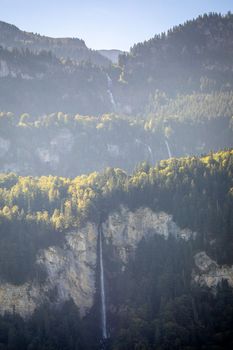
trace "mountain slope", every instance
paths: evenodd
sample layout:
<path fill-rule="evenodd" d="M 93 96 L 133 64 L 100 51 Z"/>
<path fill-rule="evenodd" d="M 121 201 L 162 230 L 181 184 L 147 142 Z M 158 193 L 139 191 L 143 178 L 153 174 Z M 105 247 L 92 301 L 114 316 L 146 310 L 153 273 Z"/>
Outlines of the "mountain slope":
<path fill-rule="evenodd" d="M 78 112 L 84 114 L 97 115 L 106 111 L 112 112 L 113 107 L 108 91 L 108 79 L 106 73 L 99 67 L 86 62 L 78 64 L 69 60 L 60 61 L 57 57 L 46 51 L 42 51 L 38 53 L 32 53 L 27 49 L 22 51 L 17 49 L 9 50 L 0 47 L 0 109 L 5 111 L 9 109 L 14 112 L 27 112 L 35 114 L 42 114 L 48 112 L 65 110 L 72 113 Z"/>
<path fill-rule="evenodd" d="M 233 15 L 210 14 L 198 18 L 142 44 L 136 45 L 129 54 L 120 56 L 120 66 L 112 65 L 103 68 L 88 62 L 78 62 L 83 52 L 88 56 L 84 42 L 77 39 L 53 39 L 19 31 L 16 27 L 0 23 L 6 46 L 0 48 L 0 112 L 0 132 L 0 173 L 0 205 L 0 349 L 9 350 L 91 350 L 223 350 L 233 348 L 233 136 L 233 76 L 232 53 Z M 73 53 L 74 59 L 60 58 Z M 226 149 L 214 153 L 210 150 Z"/>
<path fill-rule="evenodd" d="M 132 109 L 142 109 L 151 93 L 154 93 L 156 89 L 163 91 L 173 97 L 178 93 L 206 92 L 217 91 L 228 91 L 232 89 L 233 73 L 232 55 L 233 51 L 233 15 L 229 13 L 225 16 L 216 14 L 212 14 L 201 16 L 194 20 L 187 22 L 149 40 L 135 45 L 128 54 L 121 55 L 119 61 L 122 68 L 121 80 L 125 82 L 125 104 L 129 104 Z"/>
<path fill-rule="evenodd" d="M 130 177 L 119 169 L 109 169 L 103 174 L 96 173 L 71 179 L 54 177 L 18 177 L 13 174 L 0 176 L 0 237 L 1 241 L 0 288 L 1 313 L 9 312 L 0 318 L 2 329 L 1 343 L 14 349 L 21 344 L 34 344 L 34 349 L 41 349 L 46 344 L 55 350 L 62 334 L 66 334 L 62 341 L 69 348 L 75 348 L 74 342 L 79 342 L 84 349 L 101 349 L 101 334 L 99 284 L 99 253 L 97 241 L 101 230 L 103 237 L 103 256 L 105 275 L 108 338 L 106 346 L 110 349 L 134 348 L 134 344 L 143 344 L 144 349 L 150 350 L 159 344 L 161 349 L 198 349 L 205 347 L 222 350 L 233 341 L 232 326 L 233 293 L 232 252 L 233 241 L 232 236 L 233 185 L 232 180 L 233 150 L 209 155 L 201 158 L 187 158 L 162 161 L 154 169 L 146 166 L 140 168 Z M 61 322 L 59 309 L 70 316 Z M 58 321 L 62 326 L 61 332 L 53 328 Z M 72 321 L 72 314 L 75 321 L 71 328 L 66 324 Z M 18 315 L 27 316 L 23 321 Z M 34 332 L 27 331 L 35 328 Z"/>
<path fill-rule="evenodd" d="M 23 31 L 13 25 L 0 21 L 0 45 L 6 48 L 10 48 L 27 49 L 35 53 L 45 50 L 50 51 L 59 58 L 69 58 L 73 60 L 78 62 L 87 61 L 97 65 L 104 66 L 108 66 L 111 62 L 105 57 L 96 51 L 90 49 L 86 46 L 84 41 L 77 38 L 53 38 Z"/>
<path fill-rule="evenodd" d="M 172 157 L 196 154 L 197 155 L 233 146 L 233 126 L 232 122 L 233 108 L 233 95 L 221 93 L 213 95 L 195 95 L 173 101 L 168 99 L 162 110 L 152 104 L 148 120 L 140 120 L 134 117 L 121 117 L 114 114 L 105 114 L 100 117 L 94 117 L 66 114 L 61 112 L 44 115 L 38 118 L 32 115 L 24 114 L 0 113 L 0 172 L 7 172 L 12 171 L 22 175 L 44 175 L 75 176 L 95 171 L 102 171 L 107 167 L 119 167 L 131 173 L 140 162 L 146 161 L 153 165 L 160 160 L 168 157 L 170 152 Z"/>
<path fill-rule="evenodd" d="M 19 31 L 16 27 L 2 23 L 0 33 L 3 37 L 2 42 L 6 47 L 28 48 L 34 52 L 34 61 L 38 61 L 38 50 L 45 49 L 50 51 L 59 57 L 65 57 L 62 62 L 66 68 L 60 77 L 60 70 L 55 71 L 51 80 L 49 61 L 47 63 L 48 67 L 43 84 L 38 80 L 27 84 L 17 79 L 12 80 L 12 74 L 8 72 L 7 66 L 11 64 L 10 51 L 3 48 L 0 55 L 1 65 L 1 75 L 5 80 L 1 93 L 2 99 L 0 107 L 5 110 L 17 112 L 48 113 L 60 110 L 66 112 L 97 115 L 107 112 L 116 112 L 122 114 L 145 116 L 148 104 L 157 91 L 164 92 L 170 98 L 175 98 L 179 94 L 183 95 L 197 93 L 207 94 L 233 91 L 233 69 L 232 59 L 233 51 L 233 15 L 229 13 L 224 16 L 216 14 L 205 15 L 170 30 L 165 34 L 158 35 L 148 41 L 135 45 L 128 54 L 119 55 L 119 66 L 94 67 L 88 62 L 85 66 L 98 71 L 98 75 L 89 74 L 88 69 L 78 76 L 72 76 L 73 67 L 77 65 L 75 55 L 77 50 L 85 50 L 85 44 L 77 39 L 53 39 Z M 32 70 L 32 54 L 28 51 L 27 55 L 31 57 L 29 61 L 25 58 L 25 70 Z M 9 94 L 13 94 L 12 109 L 7 98 Z M 26 91 L 27 98 L 20 95 L 21 91 Z M 69 102 L 65 101 L 67 96 L 72 96 Z M 30 101 L 36 100 L 38 95 L 38 101 L 30 105 Z M 94 60 L 85 57 L 85 62 Z M 70 61 L 67 56 L 73 58 L 74 62 Z M 4 55 L 4 51 L 9 51 L 8 55 Z M 85 64 L 81 64 L 79 69 L 81 70 Z M 16 71 L 21 67 L 16 64 Z M 36 68 L 34 72 L 33 76 L 37 74 Z M 49 102 L 49 92 L 52 96 Z M 22 89 L 18 88 L 22 82 Z M 15 53 L 16 57 L 22 54 Z M 103 78 L 99 79 L 100 74 Z"/>

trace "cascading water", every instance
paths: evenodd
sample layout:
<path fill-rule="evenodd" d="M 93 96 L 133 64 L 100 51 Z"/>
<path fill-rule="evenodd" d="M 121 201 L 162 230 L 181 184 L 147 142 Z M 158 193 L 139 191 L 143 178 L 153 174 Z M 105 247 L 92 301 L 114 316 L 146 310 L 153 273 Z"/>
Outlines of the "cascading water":
<path fill-rule="evenodd" d="M 109 75 L 110 74 L 106 74 L 107 79 L 108 83 L 108 87 L 111 88 L 112 84 L 112 80 Z"/>
<path fill-rule="evenodd" d="M 112 80 L 108 74 L 106 74 L 108 84 L 108 88 L 107 92 L 109 96 L 111 104 L 112 104 L 114 112 L 115 110 L 116 112 L 116 104 L 113 94 L 111 90 L 112 86 Z"/>
<path fill-rule="evenodd" d="M 170 158 L 172 158 L 172 156 L 169 144 L 167 140 L 165 138 L 165 142 L 167 149 L 169 157 Z"/>
<path fill-rule="evenodd" d="M 107 331 L 106 312 L 106 303 L 105 292 L 104 273 L 103 257 L 102 240 L 102 231 L 100 227 L 99 232 L 99 249 L 100 269 L 100 282 L 101 302 L 101 318 L 102 332 L 102 336 L 103 340 L 106 339 L 107 339 Z"/>
<path fill-rule="evenodd" d="M 151 147 L 147 144 L 138 139 L 135 140 L 137 144 L 141 144 L 147 149 L 148 153 L 150 156 L 150 161 L 152 165 L 153 163 L 153 159 L 154 161 L 153 157 L 153 153 Z"/>
<path fill-rule="evenodd" d="M 147 144 L 147 148 L 151 158 L 151 162 L 153 165 L 153 155 L 151 147 L 148 145 Z"/>

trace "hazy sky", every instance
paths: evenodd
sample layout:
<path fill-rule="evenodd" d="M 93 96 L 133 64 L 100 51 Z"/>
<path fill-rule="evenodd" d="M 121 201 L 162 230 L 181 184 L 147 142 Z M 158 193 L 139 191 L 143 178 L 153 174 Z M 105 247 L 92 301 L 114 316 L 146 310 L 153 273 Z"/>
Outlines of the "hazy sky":
<path fill-rule="evenodd" d="M 0 0 L 1 9 L 0 14 L 0 20 L 1 20 L 17 25 L 21 29 L 55 37 L 62 37 L 66 36 L 83 38 L 88 46 L 94 49 L 109 48 L 116 48 L 126 50 L 135 43 L 151 38 L 157 33 L 167 30 L 172 26 L 183 22 L 204 13 L 213 12 L 218 12 L 225 13 L 229 10 L 233 11 L 233 0 Z"/>

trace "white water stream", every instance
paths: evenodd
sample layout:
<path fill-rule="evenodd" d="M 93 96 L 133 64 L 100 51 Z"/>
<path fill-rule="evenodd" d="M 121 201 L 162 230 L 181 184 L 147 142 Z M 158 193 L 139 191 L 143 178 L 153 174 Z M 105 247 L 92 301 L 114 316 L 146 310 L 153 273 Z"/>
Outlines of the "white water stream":
<path fill-rule="evenodd" d="M 107 333 L 106 314 L 106 301 L 105 292 L 104 273 L 103 257 L 102 240 L 102 231 L 100 227 L 99 234 L 99 247 L 100 265 L 100 283 L 101 301 L 101 313 L 102 331 L 102 335 L 103 339 L 106 339 L 107 337 Z"/>
<path fill-rule="evenodd" d="M 111 88 L 112 88 L 112 80 L 108 74 L 106 74 L 108 84 L 108 88 L 107 92 L 109 96 L 110 100 L 111 103 L 114 111 L 116 111 L 116 102 L 113 95 Z"/>
<path fill-rule="evenodd" d="M 147 148 L 151 158 L 151 162 L 153 165 L 153 153 L 151 147 L 148 145 L 147 144 Z"/>
<path fill-rule="evenodd" d="M 154 160 L 154 159 L 152 150 L 150 146 L 150 145 L 147 144 L 143 142 L 139 139 L 135 139 L 136 143 L 139 144 L 143 145 L 147 150 L 148 153 L 150 157 L 150 161 L 152 165 Z"/>
<path fill-rule="evenodd" d="M 165 143 L 167 148 L 169 158 L 172 158 L 172 155 L 168 141 L 165 139 Z"/>

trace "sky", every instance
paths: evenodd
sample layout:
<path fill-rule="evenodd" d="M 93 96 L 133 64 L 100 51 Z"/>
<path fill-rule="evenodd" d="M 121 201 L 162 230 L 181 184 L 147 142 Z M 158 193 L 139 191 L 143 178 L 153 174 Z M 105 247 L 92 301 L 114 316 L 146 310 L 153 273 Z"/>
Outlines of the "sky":
<path fill-rule="evenodd" d="M 0 0 L 0 20 L 13 24 L 24 30 L 54 37 L 77 37 L 83 39 L 88 47 L 95 49 L 119 49 L 127 51 L 136 43 L 152 38 L 156 34 L 166 31 L 173 26 L 185 22 L 186 20 L 194 18 L 203 13 L 216 12 L 226 13 L 229 11 L 233 12 L 233 0 Z"/>

